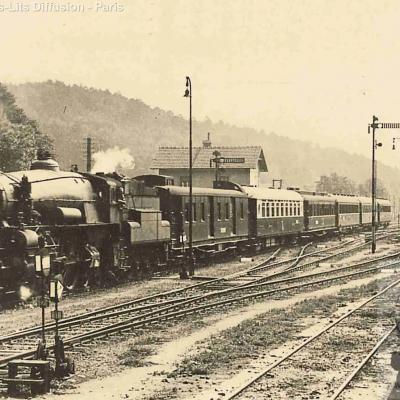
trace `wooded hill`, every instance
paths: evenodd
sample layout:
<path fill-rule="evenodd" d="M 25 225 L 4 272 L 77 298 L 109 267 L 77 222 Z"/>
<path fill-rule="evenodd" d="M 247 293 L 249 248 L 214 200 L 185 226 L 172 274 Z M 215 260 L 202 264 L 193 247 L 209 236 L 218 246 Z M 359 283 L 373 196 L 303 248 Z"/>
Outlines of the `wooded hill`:
<path fill-rule="evenodd" d="M 28 116 L 38 122 L 41 130 L 53 139 L 57 158 L 64 168 L 69 168 L 71 164 L 77 163 L 83 171 L 85 165 L 84 158 L 84 138 L 90 136 L 94 138 L 95 148 L 103 150 L 117 145 L 122 148 L 129 148 L 135 159 L 135 170 L 127 171 L 131 176 L 147 172 L 155 152 L 158 146 L 187 146 L 188 124 L 186 119 L 171 112 L 149 107 L 140 100 L 127 98 L 107 91 L 73 85 L 69 86 L 61 82 L 48 81 L 40 83 L 31 83 L 9 86 L 9 90 L 15 95 L 18 105 L 23 108 Z M 213 145 L 261 145 L 265 154 L 269 171 L 266 177 L 266 181 L 282 178 L 285 186 L 294 186 L 313 190 L 321 175 L 329 175 L 333 173 L 347 177 L 357 184 L 365 182 L 370 177 L 370 160 L 363 156 L 351 154 L 337 148 L 322 148 L 311 143 L 291 139 L 287 137 L 246 127 L 236 127 L 223 122 L 204 121 L 193 121 L 194 145 L 199 146 L 209 131 Z M 379 177 L 392 194 L 400 195 L 397 188 L 400 178 L 400 169 L 378 164 Z"/>
<path fill-rule="evenodd" d="M 16 105 L 14 97 L 7 89 L 4 85 L 0 84 L 0 170 L 5 172 L 19 170 L 28 168 L 31 162 L 36 156 L 38 150 L 51 151 L 52 147 L 51 141 L 46 135 L 39 131 L 37 124 L 26 116 L 23 110 Z"/>

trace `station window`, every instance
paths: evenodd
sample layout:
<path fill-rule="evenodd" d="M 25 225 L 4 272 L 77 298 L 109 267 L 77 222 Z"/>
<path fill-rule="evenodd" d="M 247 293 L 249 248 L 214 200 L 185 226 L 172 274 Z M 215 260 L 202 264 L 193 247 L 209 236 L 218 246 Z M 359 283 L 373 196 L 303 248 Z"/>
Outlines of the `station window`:
<path fill-rule="evenodd" d="M 201 202 L 201 220 L 204 221 L 205 221 L 205 203 L 203 202 Z"/>
<path fill-rule="evenodd" d="M 222 215 L 221 204 L 219 201 L 217 204 L 218 220 L 221 220 L 222 219 Z"/>

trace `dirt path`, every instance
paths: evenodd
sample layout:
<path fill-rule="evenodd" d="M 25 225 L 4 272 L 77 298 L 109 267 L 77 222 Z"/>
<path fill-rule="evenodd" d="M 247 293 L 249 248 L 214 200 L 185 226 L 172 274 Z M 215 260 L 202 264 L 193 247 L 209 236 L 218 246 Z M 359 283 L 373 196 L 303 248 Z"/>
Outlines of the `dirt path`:
<path fill-rule="evenodd" d="M 317 298 L 328 295 L 334 295 L 342 289 L 355 287 L 389 275 L 382 272 L 381 274 L 315 291 L 311 293 L 300 293 L 288 299 L 280 300 L 270 300 L 240 309 L 223 316 L 207 318 L 208 326 L 183 337 L 164 344 L 159 348 L 157 354 L 148 358 L 148 366 L 136 368 L 131 368 L 114 376 L 92 380 L 84 383 L 69 393 L 62 393 L 62 399 L 118 399 L 122 398 L 137 399 L 144 399 L 154 393 L 171 390 L 170 383 L 166 377 L 168 373 L 172 372 L 179 361 L 191 354 L 195 354 L 197 350 L 196 343 L 229 328 L 237 325 L 246 320 L 251 319 L 272 309 L 289 307 L 302 300 L 312 298 Z M 280 348 L 269 353 L 267 349 L 264 357 L 253 361 L 245 370 L 240 371 L 232 377 L 217 382 L 191 377 L 192 382 L 184 382 L 175 388 L 175 398 L 205 400 L 220 398 L 217 393 L 239 386 L 264 365 L 289 349 L 290 346 L 298 344 L 299 340 L 292 343 L 287 343 Z M 302 340 L 327 323 L 327 319 L 321 319 L 300 335 Z M 60 398 L 60 395 L 50 394 L 42 397 L 46 399 Z M 338 316 L 349 308 L 349 304 L 338 310 Z"/>

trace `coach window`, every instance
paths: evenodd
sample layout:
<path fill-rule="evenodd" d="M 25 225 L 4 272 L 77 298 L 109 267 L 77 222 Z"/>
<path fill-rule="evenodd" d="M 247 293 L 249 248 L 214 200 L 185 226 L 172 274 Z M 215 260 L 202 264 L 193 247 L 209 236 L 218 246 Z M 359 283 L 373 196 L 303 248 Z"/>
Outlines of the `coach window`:
<path fill-rule="evenodd" d="M 240 204 L 240 218 L 243 219 L 244 219 L 244 208 L 243 199 Z"/>
<path fill-rule="evenodd" d="M 266 213 L 265 209 L 266 205 L 265 201 L 262 201 L 262 209 L 261 207 L 262 211 L 261 216 L 263 218 L 265 218 L 266 214 Z"/>
<path fill-rule="evenodd" d="M 272 202 L 270 203 L 271 209 L 271 217 L 274 217 L 275 215 L 275 210 L 274 203 Z"/>
<path fill-rule="evenodd" d="M 197 221 L 197 213 L 196 202 L 193 202 L 192 205 L 192 221 L 195 222 Z"/>
<path fill-rule="evenodd" d="M 189 177 L 187 176 L 181 176 L 180 179 L 180 183 L 182 187 L 188 187 L 189 185 Z"/>
<path fill-rule="evenodd" d="M 268 202 L 266 202 L 266 217 L 269 217 L 270 215 L 270 203 Z"/>
<path fill-rule="evenodd" d="M 221 216 L 222 212 L 221 208 L 221 204 L 219 201 L 217 204 L 218 216 L 218 220 L 221 220 L 222 218 L 222 214 Z"/>
<path fill-rule="evenodd" d="M 203 202 L 202 201 L 200 205 L 201 209 L 201 221 L 205 221 L 205 203 Z"/>
<path fill-rule="evenodd" d="M 261 216 L 261 205 L 259 202 L 257 209 L 257 214 L 260 219 Z"/>
<path fill-rule="evenodd" d="M 187 202 L 186 201 L 184 209 L 184 213 L 185 221 L 188 222 L 189 220 L 189 203 Z"/>
<path fill-rule="evenodd" d="M 229 202 L 226 202 L 225 205 L 225 218 L 228 220 L 230 217 L 230 213 Z"/>

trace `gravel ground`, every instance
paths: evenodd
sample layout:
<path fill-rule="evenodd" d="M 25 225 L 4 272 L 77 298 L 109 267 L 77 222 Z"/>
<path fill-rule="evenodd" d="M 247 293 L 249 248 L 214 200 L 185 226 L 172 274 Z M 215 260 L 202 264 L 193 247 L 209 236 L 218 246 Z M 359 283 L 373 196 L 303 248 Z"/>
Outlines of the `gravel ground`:
<path fill-rule="evenodd" d="M 78 294 L 64 298 L 60 304 L 60 309 L 64 311 L 64 316 L 68 317 L 100 308 L 109 306 L 171 290 L 191 285 L 196 282 L 189 280 L 181 280 L 175 274 L 167 277 L 145 281 L 126 283 L 114 288 L 104 289 Z M 0 312 L 0 330 L 2 336 L 40 323 L 41 319 L 41 309 L 33 306 L 32 304 L 27 304 L 16 309 L 4 310 Z M 254 257 L 254 261 L 243 263 L 238 259 L 227 262 L 217 263 L 199 268 L 197 272 L 198 275 L 219 276 L 236 272 L 246 269 L 269 257 L 270 253 L 262 255 L 258 255 Z M 50 320 L 50 312 L 46 312 L 46 320 Z"/>
<path fill-rule="evenodd" d="M 366 398 L 370 398 L 379 400 L 388 399 L 400 399 L 400 391 L 394 387 L 398 373 L 391 365 L 392 353 L 400 351 L 399 340 L 399 335 L 397 332 L 392 334 L 389 338 L 357 376 L 345 391 L 340 395 L 340 400 L 356 400 Z"/>
<path fill-rule="evenodd" d="M 265 353 L 258 356 L 254 354 L 244 354 L 238 363 L 220 366 L 217 373 L 213 372 L 204 376 L 191 373 L 175 375 L 176 371 L 184 360 L 200 353 L 204 345 L 210 338 L 238 325 L 244 321 L 253 319 L 273 309 L 282 308 L 287 309 L 298 302 L 313 297 L 322 298 L 322 296 L 337 294 L 343 286 L 347 288 L 355 288 L 359 285 L 373 282 L 375 278 L 370 277 L 342 285 L 316 290 L 312 293 L 301 293 L 284 300 L 269 300 L 221 315 L 214 315 L 204 318 L 197 318 L 198 323 L 188 322 L 168 327 L 164 331 L 159 329 L 152 330 L 151 336 L 147 333 L 136 332 L 135 336 L 123 341 L 118 338 L 110 343 L 99 343 L 94 350 L 82 350 L 90 352 L 91 363 L 85 366 L 84 372 L 80 369 L 77 375 L 71 379 L 54 394 L 45 396 L 46 399 L 63 398 L 70 399 L 89 399 L 95 395 L 96 399 L 122 398 L 154 400 L 169 399 L 222 399 L 227 390 L 235 383 L 241 382 L 236 373 L 248 371 L 253 374 L 257 367 L 257 363 L 264 363 L 274 347 L 264 348 Z M 320 317 L 314 318 L 309 317 L 295 323 L 305 329 L 292 339 L 297 343 L 307 334 L 307 330 L 313 329 L 327 321 Z M 129 356 L 133 356 L 133 368 L 123 370 Z M 282 346 L 275 349 L 278 353 L 291 345 L 291 340 L 286 340 Z M 75 387 L 80 382 L 99 375 L 103 377 L 91 380 Z M 337 310 L 344 313 L 350 304 Z M 355 290 L 349 294 L 354 297 Z M 87 359 L 87 353 L 82 359 Z M 210 397 L 210 391 L 215 394 Z"/>
<path fill-rule="evenodd" d="M 189 354 L 196 355 L 201 349 L 197 343 L 249 319 L 274 308 L 292 306 L 295 302 L 311 297 L 310 293 L 297 293 L 294 297 L 290 296 L 282 300 L 266 300 L 240 309 L 222 311 L 215 315 L 196 316 L 177 324 L 173 322 L 170 326 L 156 327 L 151 330 L 138 330 L 121 341 L 121 336 L 105 341 L 98 341 L 96 346 L 81 346 L 75 349 L 74 357 L 77 363 L 77 374 L 61 384 L 54 394 L 46 396 L 46 398 L 93 398 L 94 392 L 96 398 L 130 398 L 145 399 L 194 398 L 194 395 L 210 387 L 218 390 L 217 386 L 233 374 L 229 369 L 223 370 L 215 377 L 194 375 L 176 379 L 170 376 L 177 368 L 178 364 Z M 66 316 L 133 299 L 191 284 L 189 281 L 181 281 L 174 277 L 127 284 L 116 288 L 85 294 L 81 297 L 76 296 L 65 299 L 61 304 Z M 1 313 L 0 327 L 3 334 L 32 325 L 39 320 L 40 310 L 26 308 Z M 257 256 L 251 264 L 234 261 L 212 265 L 197 270 L 197 275 L 215 276 L 219 274 L 231 273 L 248 268 L 267 258 L 269 254 Z M 341 286 L 355 287 L 359 284 L 374 281 L 373 276 L 359 280 L 315 291 L 311 296 L 320 296 L 338 292 Z M 298 253 L 299 247 L 294 250 L 285 250 L 280 254 L 280 258 L 292 257 Z M 249 356 L 242 364 L 250 364 L 254 357 Z M 310 319 L 306 324 L 315 324 L 315 319 Z M 327 245 L 334 245 L 338 241 L 331 241 Z M 383 246 L 378 246 L 380 251 L 386 251 Z M 363 260 L 366 254 L 357 256 Z M 388 276 L 382 273 L 381 277 Z"/>

